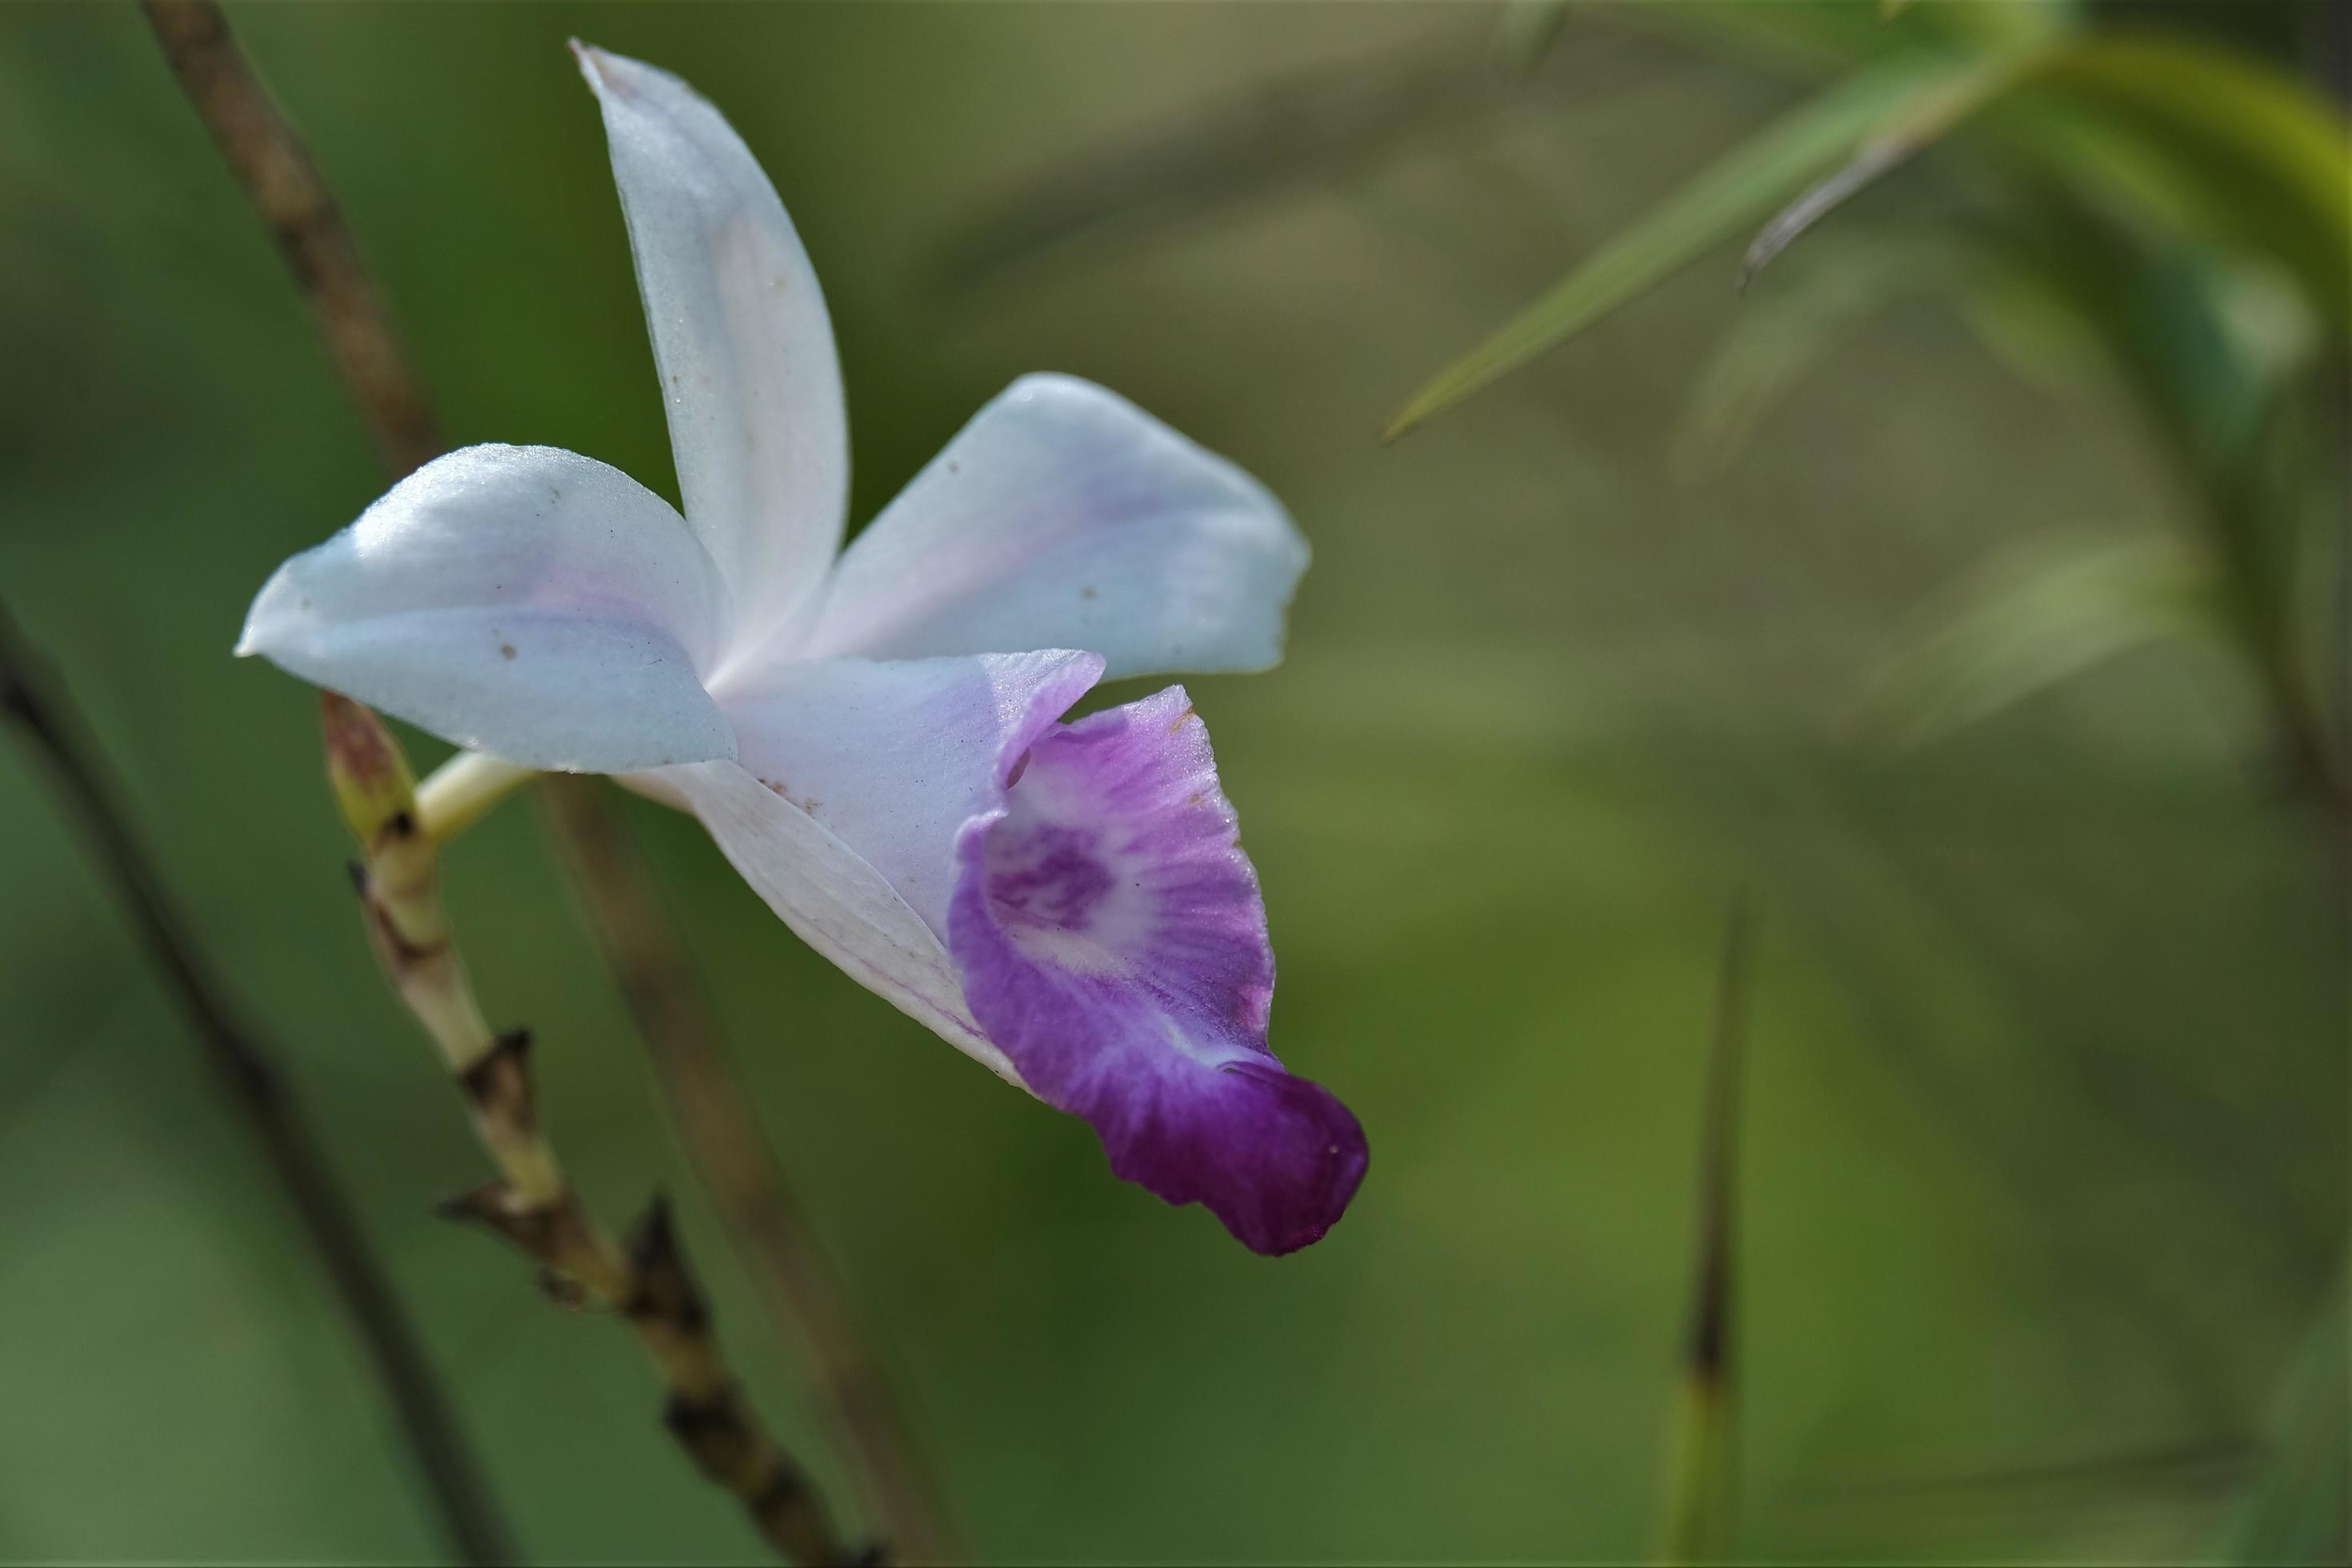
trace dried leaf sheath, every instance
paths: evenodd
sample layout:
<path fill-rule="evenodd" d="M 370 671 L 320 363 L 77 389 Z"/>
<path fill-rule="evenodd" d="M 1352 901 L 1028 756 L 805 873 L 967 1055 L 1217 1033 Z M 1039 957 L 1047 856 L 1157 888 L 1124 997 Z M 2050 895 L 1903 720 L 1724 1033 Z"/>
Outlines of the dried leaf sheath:
<path fill-rule="evenodd" d="M 702 1472 L 737 1496 L 767 1542 L 796 1562 L 834 1563 L 850 1559 L 802 1469 L 768 1436 L 723 1359 L 704 1302 L 679 1250 L 666 1203 L 656 1198 L 624 1248 L 599 1225 L 570 1187 L 538 1113 L 526 1030 L 493 1034 L 474 998 L 439 896 L 437 848 L 416 806 L 413 774 L 390 733 L 369 709 L 332 692 L 321 694 L 329 774 L 346 821 L 362 847 L 353 872 L 373 945 L 395 990 L 438 1045 L 455 1077 L 499 1179 L 443 1205 L 445 1215 L 483 1224 L 539 1263 L 553 1291 L 566 1300 L 620 1312 L 656 1364 L 669 1390 L 664 1422 Z"/>

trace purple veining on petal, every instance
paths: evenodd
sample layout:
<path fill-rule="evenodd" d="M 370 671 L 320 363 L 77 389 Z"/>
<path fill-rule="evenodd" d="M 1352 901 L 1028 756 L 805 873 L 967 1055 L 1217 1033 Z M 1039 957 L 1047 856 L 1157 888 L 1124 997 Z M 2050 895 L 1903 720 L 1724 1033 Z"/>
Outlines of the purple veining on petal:
<path fill-rule="evenodd" d="M 1238 847 L 1235 816 L 1218 786 L 1207 734 L 1180 687 L 1043 733 L 1018 760 L 1003 809 L 974 818 L 961 833 L 948 938 L 974 1016 L 1040 1097 L 1094 1123 L 1115 1172 L 1174 1203 L 1202 1202 L 1252 1249 L 1282 1254 L 1318 1240 L 1342 1215 L 1369 1160 L 1360 1124 L 1334 1095 L 1285 1070 L 1265 1043 L 1275 968 L 1255 870 Z"/>
<path fill-rule="evenodd" d="M 1095 913 L 1113 891 L 1111 874 L 1096 853 L 1099 836 L 1090 830 L 1048 825 L 1024 837 L 1011 839 L 988 858 L 986 895 L 1002 921 L 1013 926 L 1083 931 L 1089 928 Z"/>

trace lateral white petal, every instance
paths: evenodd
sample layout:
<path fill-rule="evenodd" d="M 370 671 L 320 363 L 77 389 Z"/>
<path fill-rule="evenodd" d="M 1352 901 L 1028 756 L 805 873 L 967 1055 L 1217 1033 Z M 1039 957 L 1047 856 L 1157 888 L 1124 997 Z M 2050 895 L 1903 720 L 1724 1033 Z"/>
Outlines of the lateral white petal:
<path fill-rule="evenodd" d="M 575 42 L 581 67 L 601 106 L 665 400 L 686 516 L 720 565 L 736 600 L 738 637 L 754 643 L 782 630 L 819 587 L 842 534 L 848 483 L 847 430 L 835 344 L 818 280 L 784 208 L 751 152 L 718 111 L 676 76 Z"/>
<path fill-rule="evenodd" d="M 733 734 L 698 680 L 699 667 L 715 653 L 723 596 L 714 564 L 673 508 L 614 468 L 557 448 L 479 446 L 448 454 L 411 475 L 328 542 L 283 563 L 253 602 L 236 652 L 260 655 L 304 679 L 343 692 L 458 743 L 540 769 L 613 771 L 733 756 Z"/>
<path fill-rule="evenodd" d="M 665 769 L 639 777 L 656 793 L 675 794 L 701 820 L 729 860 L 793 932 L 857 981 L 1017 1087 L 1027 1088 L 1003 1052 L 989 1042 L 968 1015 L 960 982 L 940 938 L 875 867 L 808 813 L 782 797 L 737 763 L 715 762 Z"/>
<path fill-rule="evenodd" d="M 1275 497 L 1245 473 L 1099 386 L 1065 375 L 1028 375 L 983 408 L 844 553 L 806 647 L 809 657 L 856 656 L 888 658 L 1076 647 L 1103 653 L 1110 679 L 1172 671 L 1207 672 L 1266 668 L 1280 660 L 1286 607 L 1309 556 L 1305 541 Z"/>
<path fill-rule="evenodd" d="M 1103 660 L 1087 652 L 1050 651 L 897 661 L 843 659 L 802 662 L 766 670 L 755 689 L 728 691 L 721 703 L 737 733 L 740 763 L 761 784 L 814 819 L 875 868 L 937 934 L 943 936 L 957 872 L 956 838 L 970 819 L 1000 809 L 1007 778 L 1030 743 L 1099 679 Z"/>

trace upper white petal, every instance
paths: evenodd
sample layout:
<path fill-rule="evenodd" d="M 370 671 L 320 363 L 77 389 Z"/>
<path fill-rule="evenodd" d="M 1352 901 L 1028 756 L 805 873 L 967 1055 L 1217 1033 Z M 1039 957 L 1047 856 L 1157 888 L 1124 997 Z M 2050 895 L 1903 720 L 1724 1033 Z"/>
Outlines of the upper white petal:
<path fill-rule="evenodd" d="M 848 485 L 847 430 L 834 339 L 815 274 L 781 202 L 751 152 L 718 111 L 677 78 L 634 60 L 575 44 L 583 72 L 600 102 L 665 400 L 686 516 L 720 566 L 737 603 L 737 636 L 750 643 L 782 634 L 819 587 L 841 537 Z"/>
<path fill-rule="evenodd" d="M 1017 1087 L 1026 1087 L 1002 1051 L 990 1043 L 970 1017 L 959 980 L 940 937 L 872 864 L 806 811 L 780 796 L 736 763 L 710 763 L 660 770 L 633 781 L 656 794 L 675 795 L 698 816 L 736 869 L 799 937 L 858 981 Z"/>
<path fill-rule="evenodd" d="M 614 468 L 556 448 L 480 446 L 448 454 L 411 475 L 328 542 L 283 563 L 254 601 L 237 648 L 461 743 L 534 768 L 613 772 L 734 755 L 733 733 L 700 683 L 699 669 L 715 655 L 724 598 L 715 566 L 673 508 Z"/>
<path fill-rule="evenodd" d="M 1112 679 L 1152 673 L 1265 669 L 1281 658 L 1285 609 L 1309 555 L 1306 542 L 1278 501 L 1251 477 L 1101 387 L 1066 375 L 1029 375 L 986 405 L 844 553 L 804 650 L 810 658 L 851 655 L 886 658 L 1073 647 L 1103 653 Z"/>

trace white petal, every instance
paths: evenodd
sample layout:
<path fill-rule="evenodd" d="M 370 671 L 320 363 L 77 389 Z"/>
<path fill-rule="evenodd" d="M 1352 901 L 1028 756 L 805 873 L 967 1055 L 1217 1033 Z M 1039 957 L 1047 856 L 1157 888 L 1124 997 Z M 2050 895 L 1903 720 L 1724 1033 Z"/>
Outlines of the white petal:
<path fill-rule="evenodd" d="M 714 565 L 673 508 L 614 468 L 555 448 L 478 446 L 446 455 L 411 475 L 328 542 L 283 563 L 256 598 L 237 648 L 413 722 L 446 739 L 533 768 L 613 771 L 733 756 L 733 734 L 699 682 L 698 668 L 714 654 L 723 595 Z"/>
<path fill-rule="evenodd" d="M 624 781 L 694 810 L 738 870 L 796 933 L 856 979 L 1016 1086 L 1021 1077 L 972 1021 L 942 939 L 955 874 L 956 836 L 969 819 L 1000 806 L 1004 775 L 1028 744 L 1097 679 L 1101 661 L 1086 654 L 1057 652 L 1003 658 L 904 662 L 835 661 L 782 667 L 729 710 L 743 735 L 741 763 L 664 769 Z"/>
<path fill-rule="evenodd" d="M 737 732 L 740 764 L 760 783 L 814 818 L 875 868 L 935 932 L 943 935 L 957 872 L 956 840 L 967 821 L 1001 808 L 1006 779 L 1029 744 L 1098 680 L 1103 662 L 1090 653 L 1053 651 L 898 661 L 844 659 L 795 663 L 767 671 L 757 689 L 730 695 L 723 706 Z"/>
<path fill-rule="evenodd" d="M 602 109 L 669 422 L 685 514 L 720 566 L 736 600 L 738 635 L 750 643 L 780 633 L 819 587 L 841 537 L 848 483 L 847 431 L 834 340 L 816 276 L 781 202 L 751 153 L 718 111 L 678 79 L 646 65 L 574 43 L 583 71 Z"/>
<path fill-rule="evenodd" d="M 939 936 L 904 900 L 877 869 L 802 808 L 782 798 L 736 763 L 710 763 L 667 769 L 632 780 L 656 794 L 674 795 L 698 816 L 738 871 L 798 936 L 859 982 L 1016 1086 L 1024 1087 L 1016 1070 L 970 1018 L 959 980 Z"/>
<path fill-rule="evenodd" d="M 1100 387 L 1064 375 L 1028 375 L 984 408 L 845 552 L 806 648 L 811 657 L 850 655 L 892 658 L 1075 647 L 1104 654 L 1111 679 L 1171 671 L 1207 672 L 1266 668 L 1280 659 L 1285 609 L 1307 560 L 1307 546 L 1279 503 L 1251 477 Z"/>

